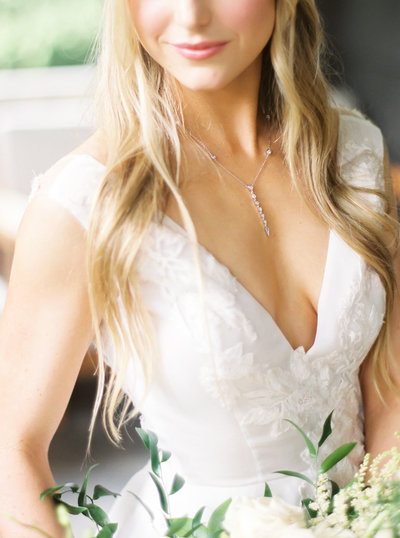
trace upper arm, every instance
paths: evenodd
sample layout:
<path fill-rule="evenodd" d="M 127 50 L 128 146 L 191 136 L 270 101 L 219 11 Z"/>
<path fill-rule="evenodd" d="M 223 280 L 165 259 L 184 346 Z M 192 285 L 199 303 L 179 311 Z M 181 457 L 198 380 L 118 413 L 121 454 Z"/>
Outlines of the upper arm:
<path fill-rule="evenodd" d="M 93 336 L 88 295 L 88 286 L 86 270 L 86 234 L 84 228 L 64 209 L 47 196 L 45 188 L 43 193 L 39 193 L 28 206 L 19 229 L 5 307 L 0 320 L 0 388 L 2 399 L 0 410 L 0 443 L 28 449 L 34 445 L 47 448 L 63 414 L 70 396 L 84 356 Z M 48 178 L 44 177 L 44 187 Z"/>

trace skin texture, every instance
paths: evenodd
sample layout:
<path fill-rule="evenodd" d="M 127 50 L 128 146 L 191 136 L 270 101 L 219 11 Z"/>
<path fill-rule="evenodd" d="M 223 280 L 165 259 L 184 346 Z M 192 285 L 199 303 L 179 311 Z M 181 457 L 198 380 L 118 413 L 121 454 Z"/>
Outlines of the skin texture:
<path fill-rule="evenodd" d="M 2 400 L 0 413 L 0 536 L 18 536 L 17 527 L 6 516 L 11 512 L 23 521 L 38 523 L 52 535 L 60 536 L 50 502 L 38 503 L 39 492 L 54 484 L 47 458 L 49 444 L 64 412 L 86 350 L 93 336 L 88 301 L 85 262 L 86 240 L 83 230 L 75 219 L 45 196 L 54 178 L 67 162 L 64 158 L 45 174 L 42 180 L 42 193 L 30 204 L 20 228 L 6 306 L 0 321 L 0 377 Z M 245 189 L 228 175 L 221 174 L 193 143 L 183 141 L 183 153 L 189 166 L 184 165 L 182 195 L 196 226 L 199 240 L 248 290 L 270 313 L 293 348 L 303 345 L 307 350 L 314 342 L 317 325 L 317 310 L 328 245 L 329 230 L 305 205 L 294 190 L 278 142 L 272 144 L 273 153 L 257 183 L 257 194 L 270 224 L 271 236 L 267 237 Z M 136 29 L 146 49 L 180 83 L 186 124 L 215 153 L 221 162 L 247 183 L 251 183 L 263 159 L 267 141 L 266 129 L 256 118 L 261 65 L 260 53 L 270 38 L 274 22 L 274 0 L 131 0 L 130 7 Z M 369 370 L 365 368 L 362 383 L 366 413 L 367 447 L 375 452 L 393 444 L 391 434 L 399 412 L 398 400 L 391 397 L 389 409 L 381 406 L 372 385 Z M 229 41 L 222 52 L 200 63 L 183 58 L 167 43 L 172 40 L 195 42 L 212 39 Z M 104 163 L 107 152 L 100 132 L 75 151 L 89 154 Z M 397 297 L 392 330 L 394 352 L 400 353 L 399 331 L 400 307 Z M 168 215 L 182 225 L 180 213 L 171 199 L 166 207 Z M 38 536 L 24 530 L 23 537 Z"/>
<path fill-rule="evenodd" d="M 239 84 L 247 78 L 247 70 L 252 68 L 254 62 L 258 63 L 260 54 L 272 35 L 275 15 L 275 0 L 238 0 L 234 3 L 229 0 L 208 1 L 179 0 L 175 2 L 168 2 L 157 0 L 130 0 L 130 7 L 135 27 L 140 41 L 149 54 L 171 75 L 178 80 L 181 85 L 194 91 L 204 90 L 209 91 L 219 89 L 231 84 Z M 180 43 L 197 43 L 203 41 L 217 41 L 228 42 L 223 50 L 206 61 L 195 61 L 183 58 L 173 45 Z"/>
<path fill-rule="evenodd" d="M 2 402 L 0 410 L 0 534 L 5 537 L 37 536 L 36 532 L 24 530 L 9 518 L 10 513 L 24 523 L 35 523 L 55 537 L 61 536 L 50 499 L 39 504 L 39 493 L 54 484 L 47 458 L 49 444 L 59 424 L 72 391 L 84 355 L 92 338 L 92 332 L 88 301 L 85 265 L 85 236 L 81 227 L 64 209 L 56 206 L 44 193 L 58 167 L 48 172 L 42 181 L 42 192 L 29 206 L 20 226 L 5 309 L 0 319 L 0 371 Z"/>
<path fill-rule="evenodd" d="M 249 0 L 236 1 L 234 8 L 224 0 L 161 2 L 157 0 L 131 0 L 130 4 L 134 25 L 142 44 L 152 56 L 179 84 L 187 127 L 207 145 L 223 164 L 245 182 L 251 183 L 263 159 L 267 143 L 266 126 L 258 120 L 258 97 L 261 69 L 261 52 L 272 36 L 275 20 L 275 2 L 271 0 L 260 2 Z M 310 348 L 314 341 L 317 327 L 317 308 L 328 245 L 328 228 L 309 211 L 292 187 L 291 180 L 278 143 L 273 144 L 273 153 L 257 182 L 257 194 L 271 227 L 271 236 L 267 239 L 255 209 L 242 185 L 216 168 L 192 141 L 183 140 L 183 150 L 189 165 L 182 174 L 186 181 L 181 193 L 194 221 L 200 242 L 231 272 L 270 313 L 292 346 Z M 182 57 L 168 43 L 196 43 L 211 40 L 229 40 L 223 51 L 206 60 L 194 61 Z M 175 200 L 170 199 L 166 212 L 174 220 L 183 225 Z"/>

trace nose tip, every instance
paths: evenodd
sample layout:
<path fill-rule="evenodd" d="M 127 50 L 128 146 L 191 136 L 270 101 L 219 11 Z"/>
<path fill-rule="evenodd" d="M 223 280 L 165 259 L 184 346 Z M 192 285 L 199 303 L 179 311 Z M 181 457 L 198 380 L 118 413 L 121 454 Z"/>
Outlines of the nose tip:
<path fill-rule="evenodd" d="M 202 27 L 206 26 L 210 23 L 212 16 L 210 7 L 208 4 L 208 0 L 182 0 L 176 13 L 177 15 L 177 19 L 180 24 L 190 28 Z"/>

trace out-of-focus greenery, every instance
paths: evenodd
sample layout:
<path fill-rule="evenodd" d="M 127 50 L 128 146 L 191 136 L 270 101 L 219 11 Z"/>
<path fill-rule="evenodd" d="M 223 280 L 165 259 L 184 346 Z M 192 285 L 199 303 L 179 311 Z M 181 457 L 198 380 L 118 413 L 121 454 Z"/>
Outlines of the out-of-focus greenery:
<path fill-rule="evenodd" d="M 56 65 L 69 65 L 85 63 L 99 25 L 103 0 L 0 0 L 0 68 L 10 68 L 33 67 Z"/>

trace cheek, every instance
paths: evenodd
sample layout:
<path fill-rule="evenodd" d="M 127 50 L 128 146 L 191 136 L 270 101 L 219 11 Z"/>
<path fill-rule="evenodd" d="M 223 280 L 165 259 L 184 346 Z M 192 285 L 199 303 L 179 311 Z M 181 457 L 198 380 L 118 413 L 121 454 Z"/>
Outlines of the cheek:
<path fill-rule="evenodd" d="M 239 31 L 256 31 L 260 29 L 264 29 L 273 28 L 275 17 L 275 0 L 227 0 L 224 12 L 223 18 L 231 28 L 235 28 Z"/>
<path fill-rule="evenodd" d="M 168 23 L 169 17 L 169 13 L 165 6 L 165 3 L 160 0 L 130 0 L 129 3 L 130 11 L 134 26 L 142 42 L 145 43 L 159 35 Z"/>

